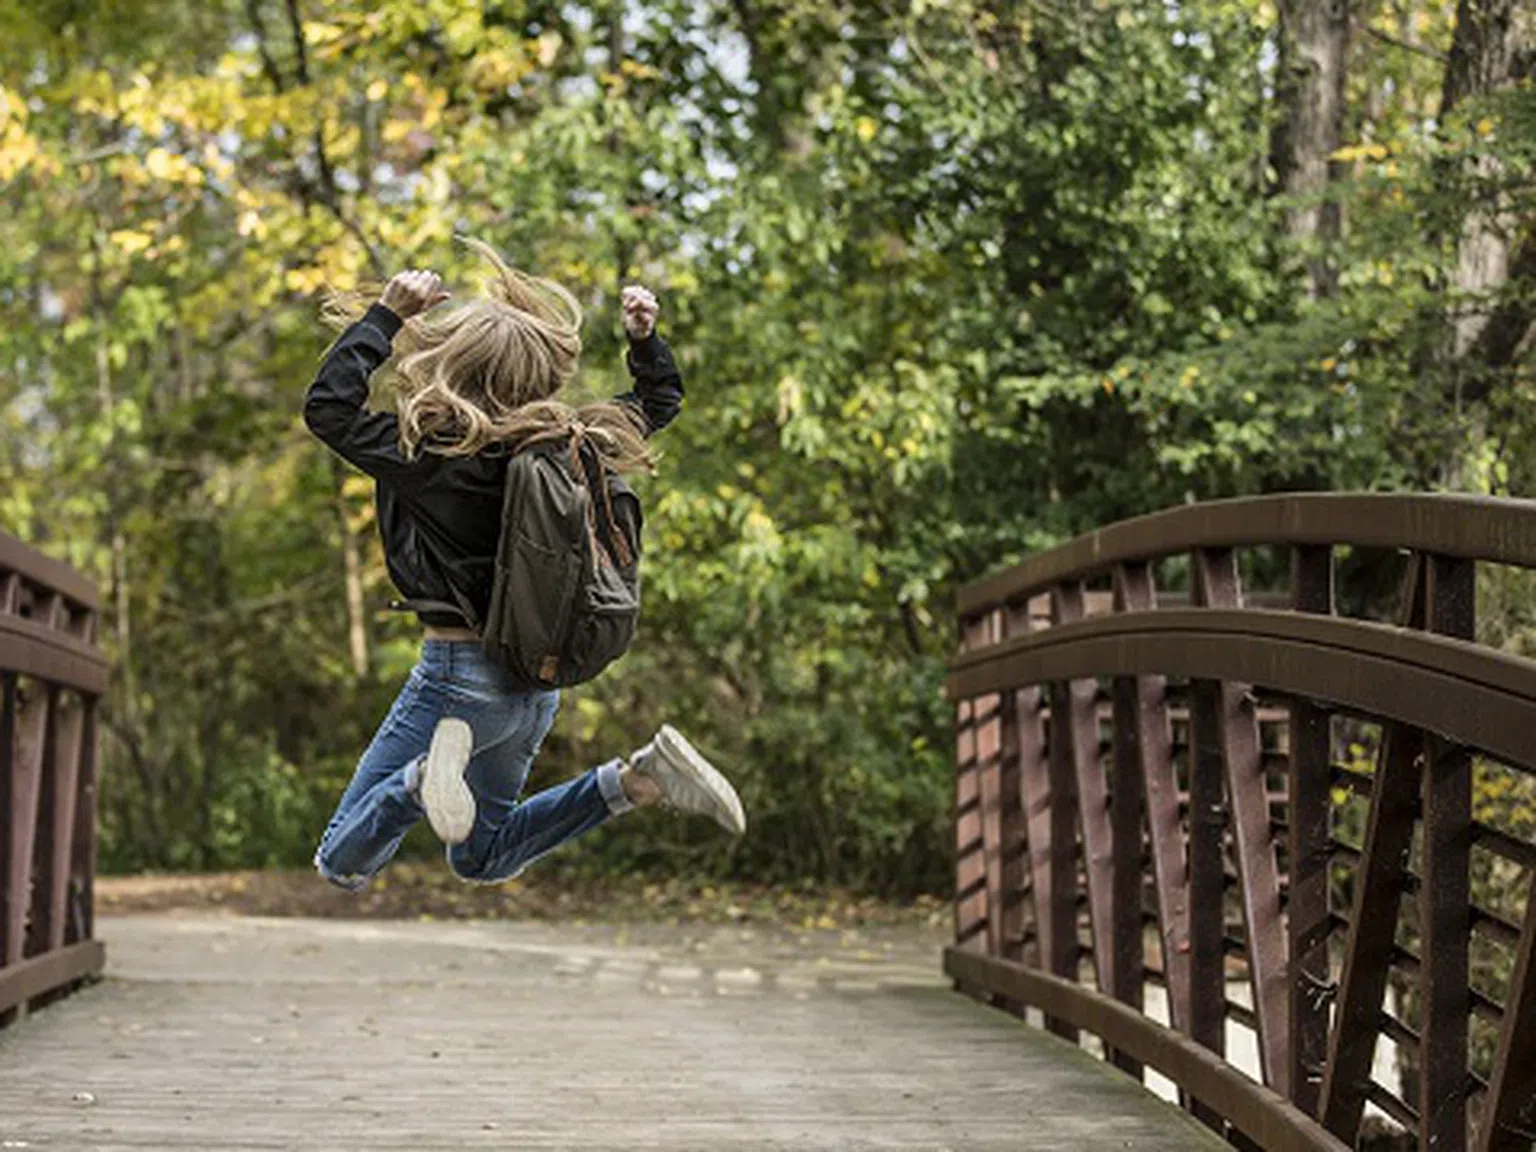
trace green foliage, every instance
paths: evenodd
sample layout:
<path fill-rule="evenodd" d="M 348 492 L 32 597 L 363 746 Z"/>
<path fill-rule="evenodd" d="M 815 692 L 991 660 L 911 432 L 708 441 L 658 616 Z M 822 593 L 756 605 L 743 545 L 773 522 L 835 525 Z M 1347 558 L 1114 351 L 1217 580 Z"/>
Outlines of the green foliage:
<path fill-rule="evenodd" d="M 1466 370 L 1441 354 L 1459 222 L 1472 204 L 1528 227 L 1535 115 L 1528 86 L 1435 124 L 1440 76 L 1432 58 L 1364 38 L 1352 60 L 1350 137 L 1334 192 L 1350 224 L 1335 251 L 1339 293 L 1308 302 L 1267 161 L 1274 122 L 1274 12 L 1260 0 L 1079 6 L 962 0 L 583 3 L 374 0 L 358 3 L 79 1 L 0 6 L 0 393 L 0 522 L 100 577 L 117 672 L 105 743 L 104 854 L 111 867 L 303 864 L 353 761 L 413 657 L 414 629 L 392 613 L 366 483 L 336 468 L 298 423 L 299 400 L 323 343 L 315 297 L 406 264 L 467 272 L 454 232 L 478 235 L 576 290 L 590 309 L 586 387 L 599 394 L 621 381 L 615 296 L 624 281 L 652 283 L 690 382 L 685 416 L 661 438 L 661 473 L 648 484 L 647 614 L 643 641 L 617 672 L 569 698 L 536 783 L 634 747 L 663 718 L 685 727 L 739 779 L 754 831 L 736 847 L 685 823 L 636 819 L 581 843 L 577 866 L 831 880 L 898 892 L 942 888 L 947 870 L 950 711 L 940 692 L 958 581 L 1097 524 L 1186 499 L 1297 487 L 1424 485 L 1464 448 L 1479 486 L 1521 487 L 1536 465 L 1519 364 L 1463 404 Z M 1454 5 L 1421 5 L 1411 34 L 1432 51 L 1448 48 Z"/>

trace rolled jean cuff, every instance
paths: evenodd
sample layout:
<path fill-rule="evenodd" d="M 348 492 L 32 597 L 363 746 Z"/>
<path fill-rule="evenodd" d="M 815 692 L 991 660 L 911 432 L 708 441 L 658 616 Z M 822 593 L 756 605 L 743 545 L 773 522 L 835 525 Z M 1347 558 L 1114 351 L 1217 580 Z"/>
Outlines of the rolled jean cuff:
<path fill-rule="evenodd" d="M 624 793 L 619 776 L 620 771 L 624 765 L 624 761 L 617 759 L 600 765 L 595 771 L 598 789 L 608 808 L 611 815 L 620 815 L 629 811 L 635 807 Z"/>

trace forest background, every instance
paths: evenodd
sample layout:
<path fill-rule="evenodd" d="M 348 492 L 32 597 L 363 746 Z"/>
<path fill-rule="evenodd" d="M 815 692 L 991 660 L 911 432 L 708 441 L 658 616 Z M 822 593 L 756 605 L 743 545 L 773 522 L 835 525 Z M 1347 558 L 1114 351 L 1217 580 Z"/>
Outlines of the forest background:
<path fill-rule="evenodd" d="M 298 409 L 328 335 L 317 321 L 321 293 L 408 266 L 433 266 L 461 289 L 473 264 L 454 234 L 476 235 L 573 289 L 589 309 L 585 388 L 599 396 L 623 381 L 617 288 L 638 280 L 658 291 L 689 399 L 643 492 L 649 517 L 644 637 L 617 671 L 568 696 L 535 785 L 637 746 L 662 719 L 678 723 L 732 771 L 752 818 L 752 835 L 735 845 L 685 822 L 637 820 L 583 841 L 567 868 L 834 883 L 894 895 L 943 890 L 949 861 L 950 709 L 941 692 L 958 582 L 1098 524 L 1186 500 L 1290 489 L 1457 489 L 1523 496 L 1536 478 L 1532 329 L 1536 294 L 1536 13 L 1511 0 L 370 0 L 0 0 L 0 526 L 89 572 L 103 587 L 115 681 L 103 727 L 102 855 L 109 870 L 299 866 L 415 653 L 416 627 L 396 613 L 373 527 L 370 486 L 305 434 Z M 1522 590 L 1494 589 L 1484 627 L 1523 647 L 1536 601 Z"/>

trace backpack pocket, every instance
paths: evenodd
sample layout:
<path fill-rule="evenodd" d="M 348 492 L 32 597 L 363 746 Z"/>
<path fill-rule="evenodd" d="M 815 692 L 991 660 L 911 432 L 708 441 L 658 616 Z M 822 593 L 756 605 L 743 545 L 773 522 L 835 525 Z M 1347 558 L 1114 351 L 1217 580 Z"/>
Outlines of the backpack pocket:
<path fill-rule="evenodd" d="M 501 663 L 532 683 L 553 684 L 550 659 L 558 661 L 579 585 L 580 557 L 548 546 L 519 532 L 498 567 L 495 589 L 500 594 L 492 608 L 492 619 L 498 627 L 486 630 L 486 638 L 500 637 Z"/>
<path fill-rule="evenodd" d="M 639 605 L 631 599 L 626 604 L 608 603 L 598 606 L 590 604 L 578 615 L 568 648 L 569 666 L 562 669 L 562 682 L 574 684 L 592 679 L 627 650 L 633 640 L 638 625 Z"/>

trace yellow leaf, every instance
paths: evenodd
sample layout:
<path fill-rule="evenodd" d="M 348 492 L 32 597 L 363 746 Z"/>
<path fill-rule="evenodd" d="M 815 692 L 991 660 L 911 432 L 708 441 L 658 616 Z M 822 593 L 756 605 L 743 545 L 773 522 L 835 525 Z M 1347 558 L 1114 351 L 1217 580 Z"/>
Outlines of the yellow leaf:
<path fill-rule="evenodd" d="M 153 243 L 153 238 L 150 234 L 134 230 L 123 229 L 115 231 L 110 234 L 110 240 L 128 255 L 133 255 L 146 249 Z"/>
<path fill-rule="evenodd" d="M 1337 367 L 1338 362 L 1336 358 L 1330 357 L 1324 359 L 1319 363 L 1323 371 L 1328 372 L 1334 371 Z"/>
<path fill-rule="evenodd" d="M 368 101 L 377 102 L 383 99 L 388 91 L 388 85 L 386 81 L 382 79 L 376 79 L 367 87 L 366 94 Z"/>
<path fill-rule="evenodd" d="M 871 141 L 878 134 L 879 124 L 875 119 L 867 116 L 857 118 L 855 129 L 859 138 L 866 143 Z"/>

